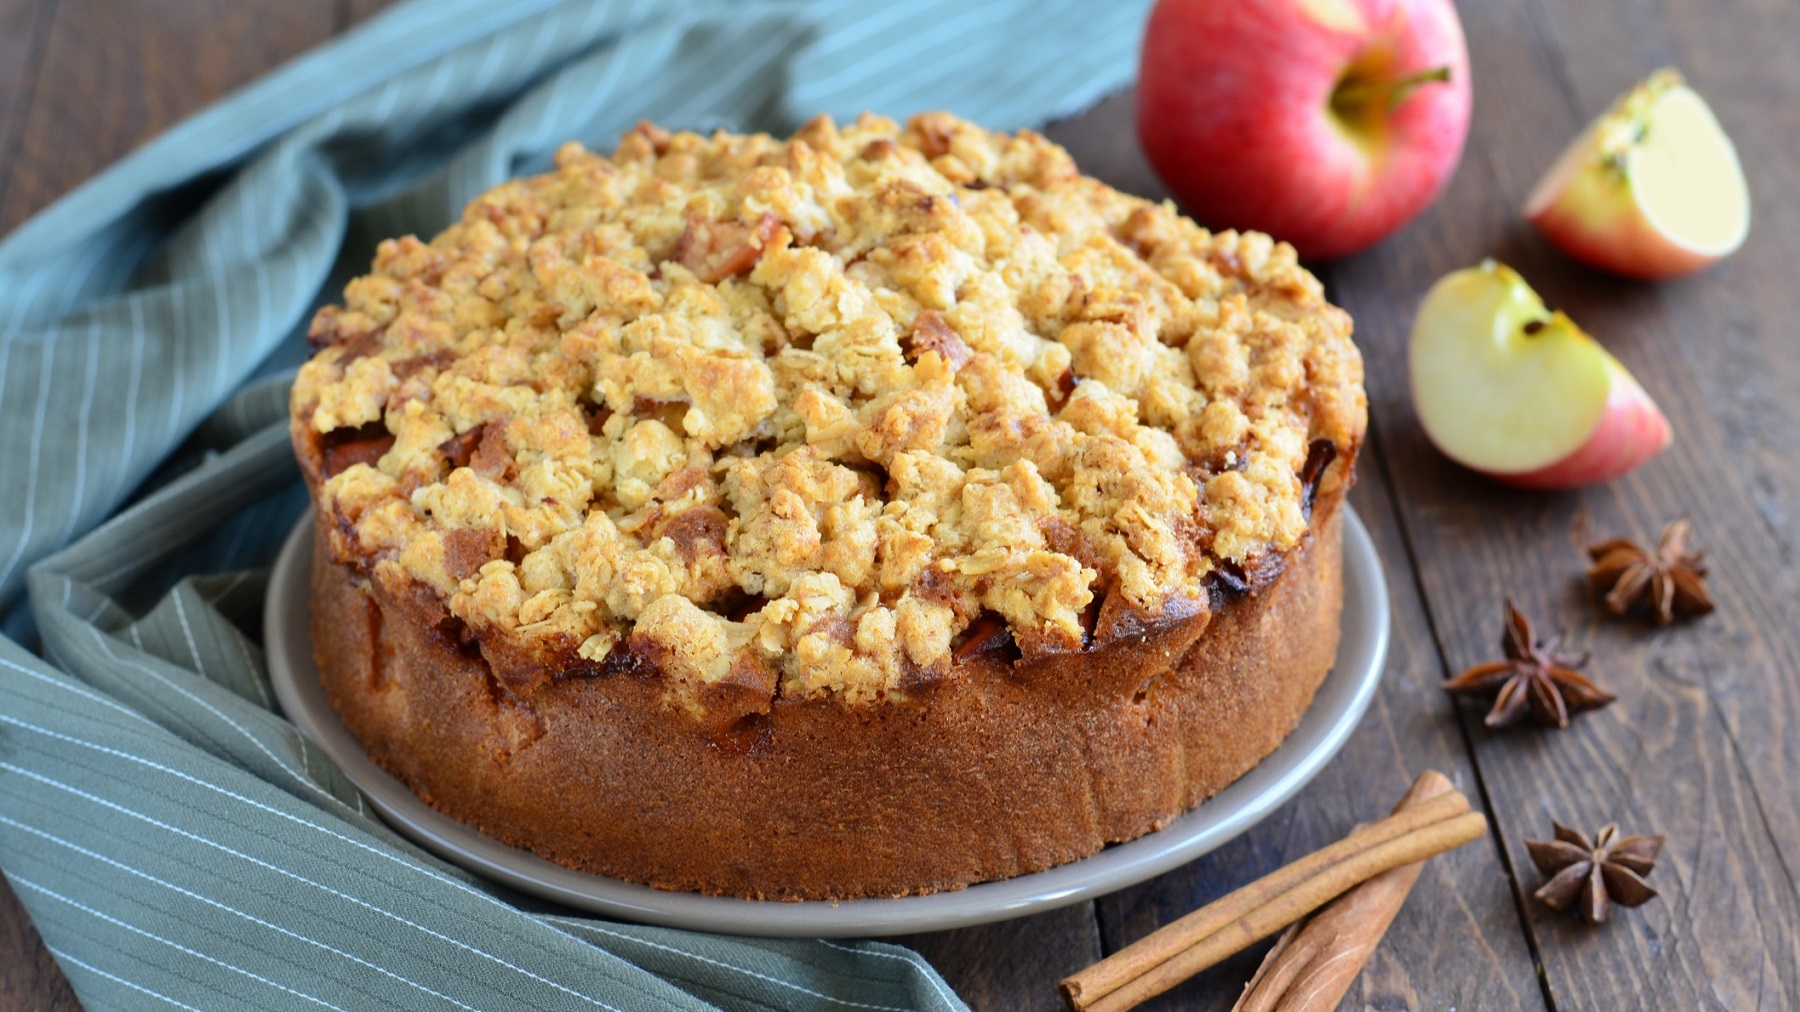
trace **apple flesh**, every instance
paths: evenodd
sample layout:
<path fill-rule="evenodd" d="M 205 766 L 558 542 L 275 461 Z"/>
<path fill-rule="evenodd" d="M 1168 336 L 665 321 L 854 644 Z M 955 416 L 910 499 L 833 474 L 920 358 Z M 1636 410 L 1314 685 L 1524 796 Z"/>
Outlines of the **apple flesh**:
<path fill-rule="evenodd" d="M 1470 111 L 1469 66 L 1461 24 L 1449 0 L 1158 0 L 1147 25 L 1137 92 L 1137 130 L 1146 155 L 1170 191 L 1203 223 L 1216 228 L 1256 229 L 1290 243 L 1306 258 L 1332 258 L 1369 246 L 1411 219 L 1437 196 L 1455 170 L 1467 131 Z"/>
<path fill-rule="evenodd" d="M 1526 201 L 1523 212 L 1545 236 L 1575 259 L 1614 273 L 1645 279 L 1669 278 L 1697 271 L 1740 248 L 1748 233 L 1751 215 L 1748 189 L 1734 146 L 1703 99 L 1672 69 L 1657 71 L 1616 102 L 1564 151 Z"/>
<path fill-rule="evenodd" d="M 1549 313 L 1535 291 L 1511 268 L 1491 261 L 1445 276 L 1424 296 L 1408 347 L 1412 396 L 1427 437 L 1451 459 L 1509 484 L 1528 488 L 1562 489 L 1611 480 L 1634 469 L 1670 444 L 1672 434 L 1666 418 L 1624 366 L 1561 312 Z"/>

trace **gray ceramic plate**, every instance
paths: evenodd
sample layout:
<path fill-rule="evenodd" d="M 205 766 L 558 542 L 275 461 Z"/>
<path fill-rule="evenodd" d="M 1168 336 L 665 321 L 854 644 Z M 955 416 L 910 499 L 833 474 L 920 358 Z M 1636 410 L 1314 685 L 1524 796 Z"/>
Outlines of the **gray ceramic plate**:
<path fill-rule="evenodd" d="M 567 869 L 492 840 L 426 806 L 402 784 L 372 763 L 326 702 L 311 652 L 307 606 L 313 527 L 309 514 L 289 536 L 275 568 L 265 611 L 265 636 L 272 681 L 281 706 L 296 725 L 331 756 L 392 826 L 441 857 L 524 892 L 613 918 L 710 932 L 797 937 L 860 937 L 946 929 L 1012 918 L 1070 904 L 1132 885 L 1191 861 L 1239 835 L 1280 806 L 1321 770 L 1348 738 L 1375 693 L 1386 653 L 1390 623 L 1387 588 L 1373 543 L 1353 511 L 1346 510 L 1344 530 L 1345 605 L 1337 662 L 1293 734 L 1261 764 L 1191 813 L 1158 832 L 1047 871 L 940 894 L 905 898 L 802 902 L 755 901 L 668 892 Z"/>

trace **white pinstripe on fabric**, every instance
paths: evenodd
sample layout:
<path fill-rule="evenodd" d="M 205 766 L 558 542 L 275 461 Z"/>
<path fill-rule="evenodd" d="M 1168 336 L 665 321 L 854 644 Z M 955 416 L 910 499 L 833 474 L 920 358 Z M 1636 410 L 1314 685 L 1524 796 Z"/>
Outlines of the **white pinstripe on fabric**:
<path fill-rule="evenodd" d="M 44 683 L 56 686 L 74 692 L 90 702 L 105 706 L 133 719 L 154 727 L 154 723 L 137 711 L 120 704 L 116 701 L 91 690 L 51 678 L 28 667 L 0 657 L 0 667 L 20 673 Z"/>
<path fill-rule="evenodd" d="M 175 341 L 170 349 L 173 364 L 169 371 L 172 390 L 169 397 L 167 419 L 160 437 L 166 438 L 182 429 L 180 420 L 185 408 L 185 390 L 186 380 L 183 364 L 185 342 Z M 185 285 L 179 282 L 170 286 L 171 318 L 175 325 L 184 330 L 191 325 L 187 318 L 187 291 Z"/>
<path fill-rule="evenodd" d="M 195 1007 L 108 972 L 74 956 L 68 952 L 52 946 L 46 946 L 47 950 L 61 964 L 66 967 L 71 965 L 142 994 L 162 1001 L 176 1008 L 197 1012 L 204 1012 Z"/>
<path fill-rule="evenodd" d="M 227 637 L 240 656 L 245 671 L 260 672 L 263 666 L 250 656 L 249 650 L 242 637 Z M 247 680 L 256 688 L 260 702 L 266 708 L 273 710 L 275 702 L 263 677 L 253 677 Z M 227 596 L 244 579 L 250 574 L 246 571 L 238 574 L 228 586 L 218 593 L 221 598 Z M 293 739 L 299 744 L 303 757 L 306 748 L 304 735 L 296 734 Z M 361 804 L 361 797 L 358 793 L 358 803 Z"/>
<path fill-rule="evenodd" d="M 526 977 L 553 985 L 573 996 L 614 1012 L 619 1010 L 548 980 L 475 947 L 417 923 L 393 911 L 314 880 L 284 867 L 260 859 L 214 840 L 187 831 L 118 802 L 103 798 L 43 774 L 0 760 L 0 769 L 29 778 L 168 832 L 192 842 L 207 846 L 276 874 L 303 883 L 409 927 L 470 953 L 498 963 Z"/>
<path fill-rule="evenodd" d="M 777 29 L 770 31 L 767 37 L 754 48 L 740 55 L 734 67 L 722 74 L 706 90 L 696 93 L 682 108 L 696 112 L 711 108 L 723 97 L 742 87 L 749 78 L 766 74 L 776 53 L 787 50 L 800 32 L 785 32 Z"/>
<path fill-rule="evenodd" d="M 743 967 L 737 966 L 696 953 L 682 950 L 650 940 L 613 931 L 596 922 L 582 922 L 550 914 L 539 916 L 544 921 L 574 925 L 584 930 L 628 940 L 632 943 L 675 954 L 791 990 L 844 1007 L 875 1010 L 879 1012 L 909 1012 L 904 1007 L 872 1004 L 843 999 Z"/>
<path fill-rule="evenodd" d="M 828 939 L 820 939 L 819 944 L 827 948 L 862 955 L 901 962 L 918 969 L 930 970 L 929 965 L 919 956 L 908 949 L 897 953 L 876 947 L 880 943 L 861 943 L 861 947 L 854 947 L 838 943 Z M 954 1002 L 954 997 L 948 993 L 934 971 L 924 976 L 947 1002 Z"/>
<path fill-rule="evenodd" d="M 333 806 L 342 805 L 342 801 L 321 787 L 302 771 L 284 762 L 260 738 L 229 715 L 173 680 L 148 666 L 118 654 L 106 642 L 106 638 L 97 630 L 90 629 L 95 641 L 103 651 L 120 663 L 142 671 L 220 719 L 241 735 L 302 787 L 323 798 Z M 295 734 L 296 741 L 301 737 Z"/>
<path fill-rule="evenodd" d="M 896 977 L 872 972 L 875 968 L 861 964 L 861 960 L 848 960 L 824 950 L 828 948 L 821 940 L 804 940 L 776 938 L 753 939 L 752 943 L 761 954 L 773 956 L 793 964 L 805 966 L 808 970 L 861 984 L 880 984 L 891 986 L 901 983 Z M 934 979 L 933 984 L 940 997 L 948 995 L 948 989 Z M 839 951 L 856 956 L 860 950 L 839 947 Z M 919 963 L 907 964 L 906 970 L 919 969 Z"/>
<path fill-rule="evenodd" d="M 892 10 L 909 12 L 913 21 L 923 21 L 928 27 L 922 32 L 909 35 L 908 45 L 888 47 L 882 58 L 872 58 L 865 55 L 847 60 L 829 76 L 812 78 L 805 83 L 805 90 L 814 93 L 840 93 L 850 89 L 846 87 L 847 82 L 861 84 L 870 80 L 875 70 L 920 58 L 920 53 L 931 53 L 935 59 L 940 55 L 932 49 L 941 37 L 959 33 L 952 31 L 971 8 L 971 4 L 957 0 L 934 0 L 927 6 L 890 5 Z M 837 55 L 829 42 L 818 44 L 808 56 L 825 63 L 825 56 Z M 883 23 L 884 30 L 895 26 Z M 880 33 L 871 33 L 871 38 Z"/>
<path fill-rule="evenodd" d="M 116 251 L 111 243 L 102 238 L 87 249 L 71 270 L 58 276 L 58 286 L 52 290 L 56 297 L 50 302 L 55 308 L 51 312 L 60 314 L 73 309 L 79 301 L 79 293 L 85 290 L 88 282 L 103 261 Z"/>
<path fill-rule="evenodd" d="M 1096 37 L 1089 36 L 1090 19 L 1079 5 L 1070 5 L 1063 12 L 1065 31 L 1071 25 L 1080 24 L 1084 36 L 1094 37 L 1094 46 L 1074 49 L 1065 68 L 1071 76 L 1084 77 L 1100 73 L 1106 61 L 1106 54 L 1124 46 L 1135 46 L 1142 27 L 1129 20 L 1121 20 L 1109 27 L 1106 32 Z M 1053 108 L 1058 108 L 1057 95 L 1067 87 L 1065 79 L 1046 77 L 1014 96 L 1016 100 Z"/>
<path fill-rule="evenodd" d="M 123 579 L 132 576 L 146 568 L 155 565 L 158 560 L 150 557 L 134 556 L 115 568 L 95 577 L 89 581 L 98 587 L 110 586 Z"/>
<path fill-rule="evenodd" d="M 974 0 L 877 7 L 833 0 L 691 1 L 675 12 L 636 0 L 530 0 L 497 8 L 484 0 L 435 0 L 396 8 L 222 106 L 177 126 L 0 243 L 0 464 L 27 479 L 0 488 L 0 595 L 29 584 L 47 648 L 95 680 L 91 686 L 53 675 L 0 640 L 0 735 L 24 776 L 0 777 L 4 816 L 193 893 L 189 943 L 224 906 L 355 957 L 326 962 L 370 987 L 401 989 L 394 972 L 472 1006 L 481 1004 L 409 966 L 471 965 L 532 1003 L 638 1007 L 650 993 L 698 1006 L 619 955 L 671 968 L 724 1004 L 957 1007 L 956 998 L 924 962 L 898 953 L 800 942 L 767 946 L 614 925 L 557 928 L 424 861 L 339 798 L 362 799 L 300 740 L 237 707 L 268 699 L 257 657 L 220 611 L 238 612 L 249 583 L 184 584 L 139 618 L 119 606 L 170 581 L 154 575 L 175 552 L 268 495 L 251 516 L 275 516 L 292 471 L 279 429 L 255 429 L 282 416 L 279 396 L 214 408 L 299 322 L 348 233 L 424 231 L 524 159 L 538 161 L 575 130 L 602 142 L 640 117 L 780 130 L 764 114 L 982 108 L 999 127 L 1021 125 L 1124 79 L 1145 0 L 1008 0 L 991 9 Z M 48 940 L 69 957 L 75 983 L 111 1001 L 191 1000 L 220 969 L 194 964 L 194 991 L 73 931 Z M 205 445 L 236 444 L 84 538 L 191 428 L 201 424 Z M 400 177 L 375 160 L 394 149 L 364 142 L 446 135 L 474 138 L 443 171 L 413 159 Z M 395 927 L 407 947 L 388 956 L 307 926 L 330 914 Z M 103 843 L 115 831 L 171 861 L 184 848 L 217 864 L 217 878 L 191 880 Z M 33 881 L 81 900 L 58 871 L 15 849 L 44 841 L 9 829 L 0 860 L 41 868 Z M 239 558 L 273 535 L 241 520 L 205 556 Z M 219 183 L 197 215 L 164 200 L 204 173 Z M 253 898 L 287 889 L 300 903 L 291 912 Z M 1000 63 L 986 28 L 1010 18 Z M 146 882 L 115 868 L 119 889 L 148 891 Z M 126 650 L 127 634 L 171 658 Z M 1048 46 L 1031 31 L 1082 36 Z M 186 681 L 182 648 L 205 683 Z M 331 999 L 296 974 L 288 983 Z M 54 936 L 64 917 L 42 917 Z"/>
<path fill-rule="evenodd" d="M 893 72 L 896 66 L 917 56 L 908 47 L 895 46 L 867 60 L 852 64 L 846 71 L 855 75 L 856 91 L 860 104 L 873 109 L 892 109 L 906 90 L 905 79 Z M 997 5 L 989 8 L 963 6 L 952 16 L 931 25 L 921 37 L 910 41 L 929 52 L 940 49 L 953 39 L 997 28 L 1016 18 L 1018 10 Z M 952 47 L 939 59 L 984 62 L 978 49 L 960 54 Z"/>
<path fill-rule="evenodd" d="M 351 1012 L 342 1007 L 274 981 L 248 970 L 158 935 L 94 908 L 22 876 L 9 875 L 9 880 L 14 886 L 31 890 L 57 900 L 94 918 L 170 947 L 192 958 L 210 963 L 276 989 L 337 1012 Z"/>
<path fill-rule="evenodd" d="M 85 623 L 91 625 L 97 621 L 110 609 L 118 609 L 117 605 L 110 597 L 103 594 L 97 594 L 99 605 L 82 618 Z"/>
<path fill-rule="evenodd" d="M 209 234 L 206 240 L 210 258 L 214 265 L 214 274 L 209 293 L 214 309 L 216 333 L 222 336 L 233 334 L 231 300 L 226 286 L 230 277 L 232 264 L 225 254 L 225 236 L 215 238 Z M 247 202 L 250 187 L 240 184 L 236 186 L 239 208 L 236 216 L 217 213 L 213 216 L 226 236 L 236 233 L 242 242 L 249 235 L 254 219 Z M 225 388 L 230 374 L 229 342 L 218 342 L 214 352 L 214 388 Z M 255 255 L 245 250 L 244 260 Z M 259 327 L 252 327 L 251 333 L 259 332 Z"/>
<path fill-rule="evenodd" d="M 557 122 L 560 112 L 572 83 L 571 79 L 560 76 L 549 83 L 550 90 L 545 97 L 543 110 L 539 117 L 539 131 L 550 123 Z"/>
<path fill-rule="evenodd" d="M 64 528 L 57 538 L 59 543 L 66 542 L 73 534 L 80 520 L 85 497 L 88 468 L 87 458 L 90 421 L 98 377 L 100 353 L 99 338 L 99 321 L 97 316 L 90 318 L 87 336 L 84 377 L 77 423 L 75 482 Z"/>
<path fill-rule="evenodd" d="M 195 661 L 197 674 L 206 677 L 205 665 L 194 639 L 192 628 L 186 616 L 185 607 L 182 603 L 180 595 L 176 594 L 172 598 L 188 648 Z"/>
<path fill-rule="evenodd" d="M 816 59 L 825 59 L 869 40 L 907 20 L 918 20 L 939 8 L 954 5 L 948 0 L 931 5 L 891 3 L 880 7 L 875 14 L 865 14 L 852 25 L 837 32 L 829 39 L 815 46 L 811 55 Z M 824 85 L 828 87 L 832 84 L 828 79 Z"/>
<path fill-rule="evenodd" d="M 131 347 L 129 373 L 124 393 L 125 399 L 125 412 L 122 430 L 123 445 L 119 457 L 125 462 L 134 459 L 136 435 L 136 417 L 139 394 L 143 376 L 143 357 L 146 341 L 143 314 L 143 300 L 134 298 L 127 301 L 128 311 L 131 327 Z"/>
<path fill-rule="evenodd" d="M 202 594 L 201 596 L 210 602 L 215 602 L 227 597 L 251 577 L 251 571 L 240 571 L 230 575 L 225 585 L 221 587 L 212 595 Z"/>
<path fill-rule="evenodd" d="M 5 586 L 14 569 L 23 558 L 35 525 L 37 497 L 40 476 L 42 440 L 50 396 L 54 388 L 51 382 L 51 378 L 57 344 L 46 344 L 41 346 L 40 374 L 38 398 L 31 425 L 30 447 L 23 491 L 24 504 L 22 530 L 5 563 L 0 566 L 0 588 Z"/>
<path fill-rule="evenodd" d="M 52 663 L 60 667 L 67 667 L 65 660 L 53 645 L 45 644 L 46 654 Z"/>
<path fill-rule="evenodd" d="M 51 272 L 37 271 L 29 272 L 26 284 L 13 298 L 5 329 L 0 331 L 0 344 L 8 343 L 24 329 L 26 321 L 32 317 L 31 309 L 35 304 L 38 292 L 49 277 Z"/>
<path fill-rule="evenodd" d="M 478 0 L 433 0 L 404 11 L 388 11 L 350 34 L 328 54 L 318 51 L 291 62 L 280 74 L 236 97 L 229 121 L 201 116 L 185 121 L 81 188 L 80 199 L 71 194 L 15 233 L 36 241 L 41 234 L 60 238 L 72 234 L 74 226 L 116 215 L 136 199 L 130 192 L 108 184 L 125 177 L 141 177 L 152 191 L 218 166 L 212 157 L 229 160 L 242 154 L 261 138 L 289 129 L 322 110 L 336 107 L 358 92 L 530 19 L 570 0 L 513 0 L 505 5 Z M 0 268 L 10 267 L 14 261 L 0 255 Z"/>
<path fill-rule="evenodd" d="M 447 61 L 439 61 L 426 85 L 423 93 L 408 96 L 408 104 L 416 111 L 414 115 L 423 115 L 433 110 L 451 82 L 451 63 Z"/>
<path fill-rule="evenodd" d="M 81 846 L 38 828 L 0 814 L 0 824 L 8 825 L 63 847 L 71 851 L 162 887 L 172 892 L 235 916 L 268 930 L 307 944 L 376 971 L 381 974 L 460 1008 L 475 1012 L 473 1007 L 378 965 L 318 940 L 273 923 L 205 896 L 105 855 Z"/>
<path fill-rule="evenodd" d="M 344 899 L 528 977 L 611 1012 L 621 1012 L 612 1006 L 507 961 L 478 948 L 417 923 L 397 913 L 229 847 L 182 830 L 116 802 L 112 802 L 11 763 L 0 761 L 0 769 L 46 783 L 197 842 L 207 845 Z M 146 766 L 311 829 L 386 859 L 399 867 L 456 887 L 504 908 L 497 900 L 424 866 L 406 862 L 366 843 L 345 836 L 321 824 L 288 813 L 142 757 L 63 734 L 0 713 L 0 722 Z"/>
<path fill-rule="evenodd" d="M 473 89 L 476 94 L 486 94 L 504 65 L 503 56 L 504 50 L 498 46 L 489 46 L 486 50 L 473 78 Z M 596 5 L 596 10 L 603 9 Z"/>
<path fill-rule="evenodd" d="M 606 101 L 614 93 L 626 67 L 626 61 L 622 59 L 613 59 L 607 61 L 601 76 L 598 78 L 589 92 L 589 102 L 594 106 Z M 633 0 L 632 16 L 635 20 L 637 0 Z"/>
<path fill-rule="evenodd" d="M 557 31 L 561 26 L 556 16 L 552 13 L 543 17 L 531 42 L 527 46 L 525 52 L 517 58 L 520 63 L 528 66 L 539 65 L 556 39 Z"/>
<path fill-rule="evenodd" d="M 572 32 L 572 37 L 586 39 L 595 38 L 602 21 L 610 21 L 621 24 L 630 24 L 636 21 L 639 16 L 639 0 L 626 0 L 627 6 L 625 11 L 616 13 L 612 6 L 601 4 L 590 4 L 578 25 Z"/>
<path fill-rule="evenodd" d="M 124 562 L 97 574 L 85 566 L 76 575 L 97 587 L 106 588 L 163 560 L 173 547 L 163 547 L 161 551 L 147 550 L 128 553 Z M 273 453 L 281 453 L 286 458 L 287 439 L 285 427 L 267 429 L 249 436 L 220 456 L 219 461 L 249 461 Z M 226 476 L 202 473 L 195 478 L 205 480 L 204 485 L 195 485 L 196 490 L 203 488 L 211 494 L 182 514 L 182 521 L 192 520 L 195 515 L 216 517 L 222 494 L 231 490 L 234 483 Z M 131 523 L 135 528 L 148 512 L 168 501 L 170 492 L 179 490 L 178 486 L 171 486 L 135 505 L 111 521 L 114 526 Z M 134 543 L 141 544 L 142 531 L 133 533 Z M 103 532 L 90 537 L 105 536 Z M 292 472 L 290 463 L 285 470 Z"/>

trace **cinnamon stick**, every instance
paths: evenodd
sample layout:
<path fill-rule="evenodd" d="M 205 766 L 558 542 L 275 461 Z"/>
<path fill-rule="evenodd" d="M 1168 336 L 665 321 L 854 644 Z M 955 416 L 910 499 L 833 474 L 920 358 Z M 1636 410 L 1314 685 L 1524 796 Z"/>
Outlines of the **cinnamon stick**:
<path fill-rule="evenodd" d="M 1292 925 L 1266 956 L 1232 1012 L 1330 1012 L 1335 1009 L 1370 958 L 1422 871 L 1423 861 L 1379 874 L 1339 897 L 1317 913 Z M 1423 773 L 1394 810 L 1398 812 L 1454 790 L 1450 780 L 1437 772 Z"/>
<path fill-rule="evenodd" d="M 1062 982 L 1061 988 L 1071 1007 L 1080 1009 L 1158 965 L 1356 852 L 1468 811 L 1467 799 L 1456 792 L 1353 831 L 1348 837 L 1300 859 L 1164 927 Z"/>
<path fill-rule="evenodd" d="M 1282 928 L 1371 877 L 1465 843 L 1486 833 L 1485 817 L 1468 811 L 1468 799 L 1453 791 L 1399 811 L 1226 896 L 1061 982 L 1062 995 L 1072 1009 L 1105 1012 L 1129 1008 Z"/>

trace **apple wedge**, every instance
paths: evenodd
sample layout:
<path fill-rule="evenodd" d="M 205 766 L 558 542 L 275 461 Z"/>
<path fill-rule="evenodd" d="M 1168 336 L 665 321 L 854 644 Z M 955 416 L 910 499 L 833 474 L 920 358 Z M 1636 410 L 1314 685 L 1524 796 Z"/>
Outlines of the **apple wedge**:
<path fill-rule="evenodd" d="M 1561 489 L 1607 481 L 1631 471 L 1670 444 L 1671 431 L 1666 418 L 1624 366 L 1561 312 L 1550 313 L 1534 290 L 1513 269 L 1490 260 L 1476 267 L 1453 272 L 1436 283 L 1423 299 L 1410 339 L 1409 364 L 1414 404 L 1429 439 L 1452 460 L 1507 483 L 1528 488 Z"/>
<path fill-rule="evenodd" d="M 1526 201 L 1523 212 L 1543 234 L 1572 257 L 1608 271 L 1639 278 L 1660 279 L 1694 272 L 1737 250 L 1748 234 L 1751 212 L 1747 185 L 1734 146 L 1705 101 L 1672 68 L 1657 71 L 1620 99 L 1564 151 Z"/>

